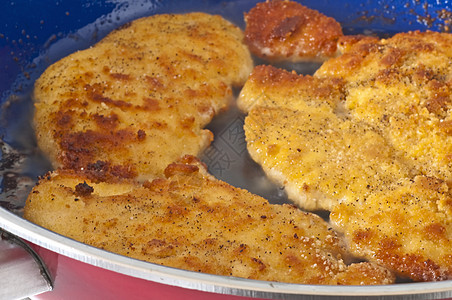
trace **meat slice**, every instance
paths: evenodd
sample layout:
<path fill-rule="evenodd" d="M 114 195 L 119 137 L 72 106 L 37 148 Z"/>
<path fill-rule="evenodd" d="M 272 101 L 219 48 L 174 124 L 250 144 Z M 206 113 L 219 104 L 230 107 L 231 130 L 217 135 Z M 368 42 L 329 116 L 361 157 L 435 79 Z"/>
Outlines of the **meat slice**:
<path fill-rule="evenodd" d="M 361 41 L 378 41 L 376 37 L 361 35 L 343 35 L 341 25 L 334 19 L 294 1 L 282 0 L 269 0 L 256 4 L 245 16 L 246 25 L 245 34 L 245 41 L 253 54 L 270 62 L 278 62 L 282 61 L 301 62 L 305 61 L 316 62 L 321 62 L 346 52 L 355 44 Z"/>
<path fill-rule="evenodd" d="M 413 168 L 403 160 L 377 128 L 353 117 L 345 107 L 343 100 L 345 96 L 343 84 L 340 80 L 299 75 L 269 66 L 257 66 L 240 93 L 239 105 L 242 109 L 249 110 L 244 126 L 248 150 L 252 158 L 262 166 L 267 175 L 285 188 L 290 199 L 302 208 L 310 210 L 329 210 L 342 201 L 352 201 L 358 195 L 366 195 L 383 185 L 390 184 L 400 178 L 413 175 Z"/>
<path fill-rule="evenodd" d="M 292 205 L 271 205 L 264 199 L 215 179 L 207 173 L 206 168 L 194 157 L 185 157 L 180 161 L 169 165 L 165 170 L 166 178 L 160 178 L 144 184 L 128 181 L 112 183 L 95 183 L 71 171 L 60 170 L 43 177 L 27 199 L 24 217 L 35 223 L 74 239 L 106 250 L 154 263 L 198 272 L 263 280 L 313 284 L 350 284 L 357 285 L 394 283 L 394 276 L 388 270 L 371 263 L 361 263 L 346 265 L 347 254 L 342 240 L 328 225 L 325 221 L 316 215 L 303 212 Z M 80 185 L 93 187 L 91 193 L 79 193 L 76 188 Z"/>
<path fill-rule="evenodd" d="M 174 15 L 157 15 L 136 20 L 112 32 L 91 48 L 71 54 L 50 66 L 36 82 L 34 91 L 35 111 L 34 122 L 39 146 L 48 156 L 55 168 L 66 168 L 85 171 L 92 179 L 107 180 L 112 177 L 148 179 L 161 175 L 167 165 L 185 154 L 197 155 L 208 146 L 213 138 L 211 132 L 202 128 L 220 111 L 226 108 L 233 97 L 231 87 L 243 84 L 252 69 L 253 62 L 246 46 L 242 43 L 243 34 L 240 29 L 221 17 L 200 13 Z"/>
<path fill-rule="evenodd" d="M 400 33 L 390 38 L 375 42 L 359 42 L 343 55 L 325 62 L 314 75 L 319 78 L 339 79 L 343 81 L 346 95 L 344 99 L 346 109 L 352 112 L 354 117 L 378 128 L 383 132 L 394 149 L 400 153 L 423 174 L 446 180 L 452 180 L 452 132 L 451 128 L 452 112 L 452 34 L 432 32 L 416 32 Z"/>
<path fill-rule="evenodd" d="M 377 262 L 396 272 L 399 276 L 410 278 L 416 281 L 434 281 L 452 279 L 452 192 L 445 182 L 432 177 L 418 176 L 413 179 L 403 179 L 391 186 L 383 186 L 381 190 L 365 198 L 360 198 L 353 202 L 342 203 L 331 212 L 330 217 L 336 229 L 345 233 L 351 252 L 371 261 Z"/>
<path fill-rule="evenodd" d="M 343 36 L 342 29 L 339 23 L 332 18 L 326 16 L 315 10 L 306 7 L 294 1 L 275 0 L 277 1 L 268 1 L 259 3 L 245 14 L 246 27 L 245 32 L 246 42 L 252 53 L 258 56 L 271 61 L 279 61 L 283 60 L 296 61 L 312 60 L 317 61 L 322 61 L 337 54 L 339 38 Z"/>
<path fill-rule="evenodd" d="M 452 134 L 452 34 L 415 31 L 396 35 L 379 41 L 362 39 L 350 46 L 345 54 L 326 61 L 312 77 L 299 75 L 267 66 L 256 67 L 240 94 L 240 107 L 249 113 L 245 121 L 247 145 L 251 155 L 267 173 L 287 189 L 290 198 L 306 209 L 331 209 L 331 220 L 338 231 L 344 233 L 352 253 L 373 262 L 382 264 L 401 276 L 420 281 L 451 279 L 451 225 L 450 215 L 452 176 Z"/>

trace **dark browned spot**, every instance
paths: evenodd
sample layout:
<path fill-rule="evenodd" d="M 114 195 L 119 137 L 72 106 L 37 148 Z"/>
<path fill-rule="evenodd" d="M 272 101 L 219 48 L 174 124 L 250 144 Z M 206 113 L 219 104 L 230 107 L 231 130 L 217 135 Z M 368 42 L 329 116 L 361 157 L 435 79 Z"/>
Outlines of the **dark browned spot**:
<path fill-rule="evenodd" d="M 449 121 L 443 121 L 438 123 L 439 128 L 444 132 L 449 135 L 452 135 L 452 121 L 448 120 Z"/>
<path fill-rule="evenodd" d="M 94 188 L 90 186 L 85 181 L 82 183 L 80 183 L 75 186 L 75 195 L 80 197 L 87 196 L 91 195 L 94 191 Z"/>
<path fill-rule="evenodd" d="M 368 230 L 358 230 L 354 232 L 353 241 L 358 244 L 366 243 L 365 244 L 371 243 L 372 238 L 374 235 L 374 233 L 372 231 Z"/>
<path fill-rule="evenodd" d="M 139 141 L 143 141 L 146 137 L 146 132 L 144 130 L 140 129 L 139 129 L 137 133 L 137 138 Z"/>
<path fill-rule="evenodd" d="M 190 155 L 184 155 L 184 156 L 179 159 L 179 160 L 181 163 L 190 164 L 200 164 L 204 165 L 205 168 L 207 168 L 196 156 Z"/>
<path fill-rule="evenodd" d="M 60 145 L 62 150 L 61 161 L 65 167 L 75 169 L 86 166 L 88 163 L 92 163 L 93 158 L 101 152 L 105 151 L 106 148 L 113 152 L 113 148 L 117 149 L 126 145 L 136 138 L 136 134 L 129 130 L 125 129 L 123 130 L 119 130 L 115 132 L 101 132 L 90 130 L 83 132 L 62 132 L 60 131 L 55 133 L 55 138 L 60 140 Z"/>
<path fill-rule="evenodd" d="M 87 93 L 88 98 L 95 102 L 103 103 L 121 108 L 125 108 L 133 106 L 131 104 L 122 100 L 114 100 L 107 97 L 103 96 L 102 92 L 102 88 L 100 85 L 96 84 L 92 86 L 88 84 L 84 87 Z"/>
<path fill-rule="evenodd" d="M 122 178 L 127 179 L 136 178 L 137 174 L 135 167 L 131 165 L 112 165 L 108 162 L 102 161 L 96 161 L 98 162 L 88 164 L 85 172 L 90 179 L 100 181 L 105 181 L 110 180 L 113 178 Z"/>
<path fill-rule="evenodd" d="M 105 130 L 112 130 L 116 128 L 118 126 L 119 122 L 119 118 L 117 114 L 112 113 L 111 115 L 107 116 L 96 114 L 92 116 L 96 123 L 98 127 L 99 127 Z"/>
<path fill-rule="evenodd" d="M 446 111 L 451 100 L 450 99 L 448 95 L 444 95 L 438 94 L 433 97 L 427 100 L 426 104 L 425 105 L 429 112 L 431 113 L 440 114 Z"/>
<path fill-rule="evenodd" d="M 205 239 L 201 242 L 205 245 L 210 245 L 208 246 L 214 245 L 218 243 L 218 239 L 216 238 L 207 238 Z"/>
<path fill-rule="evenodd" d="M 283 39 L 293 34 L 299 27 L 303 25 L 304 21 L 303 17 L 299 15 L 284 18 L 281 22 L 276 25 L 271 32 L 270 37 L 272 39 L 274 38 L 279 39 Z"/>
<path fill-rule="evenodd" d="M 243 244 L 238 245 L 240 246 L 236 248 L 234 252 L 237 254 L 243 254 L 247 252 L 245 251 L 249 248 L 248 247 L 247 245 L 242 243 Z"/>
<path fill-rule="evenodd" d="M 118 73 L 110 73 L 109 75 L 111 78 L 123 81 L 127 81 L 130 80 L 130 75 L 126 74 Z"/>
<path fill-rule="evenodd" d="M 394 251 L 380 250 L 376 252 L 376 258 L 382 262 L 386 266 L 391 269 L 397 270 L 398 274 L 404 277 L 408 277 L 416 281 L 438 281 L 447 279 L 447 276 L 443 270 L 433 261 L 421 255 L 413 254 L 400 254 Z"/>
<path fill-rule="evenodd" d="M 384 250 L 394 250 L 400 247 L 401 246 L 395 239 L 389 238 L 385 238 L 381 240 L 379 244 L 381 249 Z"/>
<path fill-rule="evenodd" d="M 253 263 L 258 265 L 258 270 L 261 271 L 265 270 L 266 269 L 266 265 L 265 264 L 262 260 L 255 258 L 251 258 L 251 259 Z"/>
<path fill-rule="evenodd" d="M 192 116 L 193 117 L 188 117 L 181 120 L 180 123 L 181 127 L 186 129 L 190 129 L 193 128 L 195 122 L 195 118 Z"/>
<path fill-rule="evenodd" d="M 427 81 L 432 79 L 434 75 L 434 73 L 431 69 L 427 69 L 425 66 L 421 65 L 415 69 L 414 74 L 414 79 L 416 79 L 422 81 Z"/>
<path fill-rule="evenodd" d="M 65 128 L 72 127 L 73 122 L 73 111 L 65 111 L 67 112 L 58 111 L 55 117 L 57 126 L 61 128 Z"/>
<path fill-rule="evenodd" d="M 160 79 L 156 77 L 154 77 L 146 76 L 145 78 L 151 90 L 155 90 L 163 88 L 164 86 Z"/>
<path fill-rule="evenodd" d="M 430 43 L 420 42 L 418 43 L 413 43 L 412 50 L 413 48 L 414 52 L 430 52 L 434 51 L 435 47 L 434 45 Z"/>
<path fill-rule="evenodd" d="M 83 109 L 87 107 L 88 103 L 85 101 L 80 101 L 73 98 L 70 98 L 61 103 L 60 110 L 66 110 L 74 108 L 79 108 Z"/>
<path fill-rule="evenodd" d="M 167 207 L 167 212 L 168 220 L 174 221 L 174 218 L 180 216 L 184 216 L 188 214 L 188 211 L 185 206 L 178 205 L 176 204 L 172 204 Z"/>
<path fill-rule="evenodd" d="M 146 111 L 157 111 L 161 109 L 160 106 L 159 101 L 155 99 L 151 98 L 144 98 L 143 101 L 143 105 L 141 106 L 137 106 L 138 109 L 142 109 Z"/>
<path fill-rule="evenodd" d="M 434 223 L 429 225 L 424 228 L 424 235 L 427 239 L 437 241 L 435 240 L 442 239 L 443 239 L 446 232 L 446 228 L 442 225 L 438 223 Z"/>
<path fill-rule="evenodd" d="M 403 75 L 404 74 L 401 74 L 399 69 L 395 68 L 390 68 L 388 69 L 384 69 L 380 71 L 376 74 L 376 80 L 385 84 L 391 84 Z"/>
<path fill-rule="evenodd" d="M 175 253 L 175 247 L 171 244 L 170 244 L 163 240 L 157 239 L 153 239 L 143 246 L 142 250 L 142 254 L 149 256 L 150 255 L 160 258 L 168 257 L 174 255 Z"/>
<path fill-rule="evenodd" d="M 388 48 L 388 53 L 381 59 L 381 63 L 386 66 L 392 66 L 398 64 L 400 60 L 403 56 L 404 55 L 403 51 L 397 48 L 390 48 L 389 50 Z"/>
<path fill-rule="evenodd" d="M 108 171 L 109 167 L 109 163 L 106 163 L 108 162 L 98 160 L 98 161 L 94 163 L 88 164 L 87 169 L 89 171 L 99 173 L 105 173 Z"/>
<path fill-rule="evenodd" d="M 127 164 L 123 165 L 115 165 L 110 168 L 110 173 L 115 177 L 129 179 L 135 178 L 138 175 L 135 167 L 131 165 Z"/>

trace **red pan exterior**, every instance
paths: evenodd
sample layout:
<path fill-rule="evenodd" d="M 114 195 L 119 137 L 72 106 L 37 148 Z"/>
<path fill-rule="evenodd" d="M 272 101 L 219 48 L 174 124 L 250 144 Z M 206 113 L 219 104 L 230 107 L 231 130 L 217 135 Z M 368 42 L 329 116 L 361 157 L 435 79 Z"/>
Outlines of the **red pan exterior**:
<path fill-rule="evenodd" d="M 103 299 L 114 300 L 131 299 L 164 300 L 209 300 L 213 299 L 218 300 L 246 300 L 255 298 L 218 294 L 189 289 L 162 284 L 126 275 L 91 265 L 68 257 L 33 244 L 30 245 L 45 263 L 54 282 L 54 288 L 52 291 L 43 293 L 37 296 L 32 297 L 32 299 L 53 300 L 98 300 Z"/>

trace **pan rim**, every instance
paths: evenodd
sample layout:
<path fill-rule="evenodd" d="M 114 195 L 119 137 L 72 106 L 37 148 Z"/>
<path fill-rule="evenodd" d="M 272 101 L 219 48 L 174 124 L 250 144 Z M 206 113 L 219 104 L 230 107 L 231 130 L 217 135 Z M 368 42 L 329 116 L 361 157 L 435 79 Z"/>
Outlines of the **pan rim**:
<path fill-rule="evenodd" d="M 397 296 L 401 299 L 413 299 L 413 294 L 423 299 L 452 297 L 452 280 L 433 282 L 401 283 L 381 286 L 334 286 L 299 284 L 263 281 L 201 273 L 164 266 L 108 252 L 63 236 L 30 222 L 0 207 L 0 227 L 22 239 L 49 250 L 84 263 L 133 277 L 163 284 L 208 292 L 244 296 L 271 298 L 282 298 L 286 299 L 295 296 L 309 296 L 336 297 L 366 297 L 371 298 L 378 297 L 379 299 Z"/>

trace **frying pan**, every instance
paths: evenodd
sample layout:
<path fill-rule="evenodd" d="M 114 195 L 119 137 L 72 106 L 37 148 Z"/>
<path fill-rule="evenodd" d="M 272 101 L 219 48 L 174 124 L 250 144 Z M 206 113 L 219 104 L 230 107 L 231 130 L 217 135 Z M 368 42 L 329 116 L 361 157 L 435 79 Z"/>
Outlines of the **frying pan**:
<path fill-rule="evenodd" d="M 244 27 L 243 14 L 257 4 L 255 0 L 214 1 L 110 0 L 51 1 L 13 0 L 0 2 L 0 131 L 2 155 L 0 162 L 1 187 L 0 200 L 0 275 L 7 277 L 0 279 L 0 298 L 25 297 L 36 299 L 247 299 L 255 298 L 276 299 L 339 299 L 343 298 L 376 299 L 440 299 L 452 297 L 452 281 L 417 283 L 402 282 L 386 286 L 324 286 L 278 283 L 204 274 L 161 266 L 118 255 L 80 243 L 42 228 L 22 218 L 22 211 L 25 199 L 38 177 L 50 169 L 50 165 L 37 149 L 30 121 L 33 108 L 30 93 L 34 81 L 50 64 L 75 51 L 89 47 L 115 28 L 133 19 L 159 13 L 180 13 L 198 11 L 221 15 L 239 26 Z M 452 24 L 452 1 L 419 1 L 374 0 L 362 1 L 306 0 L 303 4 L 334 18 L 341 23 L 346 34 L 374 34 L 382 37 L 409 30 L 427 30 L 450 31 Z M 226 161 L 207 155 L 203 157 L 213 175 L 232 184 L 263 196 L 273 203 L 287 203 L 284 191 L 268 182 L 261 184 L 265 178 L 261 171 L 247 155 L 240 129 L 244 118 L 239 112 L 232 110 L 215 119 L 209 127 L 216 137 L 210 149 L 221 149 L 230 159 Z M 311 64 L 290 65 L 303 73 L 311 73 L 317 66 Z"/>

